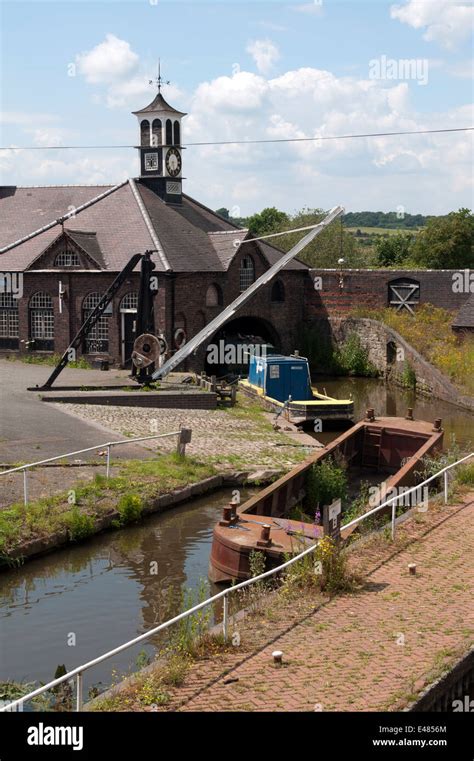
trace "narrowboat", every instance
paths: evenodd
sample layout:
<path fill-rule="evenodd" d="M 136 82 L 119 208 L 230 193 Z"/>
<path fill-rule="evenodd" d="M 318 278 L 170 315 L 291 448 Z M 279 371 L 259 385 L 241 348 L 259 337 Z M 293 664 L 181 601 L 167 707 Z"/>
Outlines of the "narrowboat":
<path fill-rule="evenodd" d="M 443 432 L 440 418 L 433 423 L 413 420 L 412 411 L 408 411 L 407 417 L 375 417 L 372 410 L 368 410 L 368 416 L 272 484 L 259 492 L 241 505 L 225 506 L 223 517 L 214 527 L 209 566 L 209 578 L 214 582 L 242 581 L 251 577 L 250 556 L 251 551 L 261 551 L 265 554 L 267 570 L 284 562 L 285 555 L 301 550 L 319 540 L 324 534 L 324 524 L 315 521 L 311 523 L 290 519 L 293 508 L 302 504 L 306 496 L 307 473 L 312 466 L 328 458 L 345 465 L 352 498 L 358 497 L 362 483 L 377 484 L 380 499 L 367 505 L 367 510 L 385 502 L 385 495 L 392 496 L 395 488 L 397 495 L 422 482 L 423 458 L 442 448 Z M 313 515 L 322 508 L 322 514 L 328 506 L 310 505 L 306 512 Z M 392 509 L 388 507 L 381 510 L 389 518 Z M 343 528 L 345 522 L 343 513 L 339 517 Z M 344 540 L 347 535 L 342 528 L 341 535 Z"/>
<path fill-rule="evenodd" d="M 267 408 L 284 414 L 287 419 L 296 424 L 317 420 L 345 420 L 352 421 L 354 416 L 354 404 L 352 399 L 344 399 L 340 400 L 319 392 L 311 383 L 308 360 L 297 354 L 286 356 L 275 354 L 266 356 L 252 355 L 250 358 L 248 378 L 239 381 L 239 388 L 248 395 L 260 398 Z"/>

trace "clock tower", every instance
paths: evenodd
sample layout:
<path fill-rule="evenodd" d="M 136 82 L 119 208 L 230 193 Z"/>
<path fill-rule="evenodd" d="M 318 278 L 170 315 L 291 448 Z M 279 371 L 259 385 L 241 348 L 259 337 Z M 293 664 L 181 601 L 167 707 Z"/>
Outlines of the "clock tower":
<path fill-rule="evenodd" d="M 138 149 L 140 157 L 140 178 L 162 198 L 168 203 L 180 204 L 182 200 L 182 165 L 181 120 L 186 114 L 175 109 L 166 102 L 161 93 L 161 74 L 157 78 L 158 92 L 152 103 L 139 111 L 133 112 L 139 120 L 140 142 Z"/>

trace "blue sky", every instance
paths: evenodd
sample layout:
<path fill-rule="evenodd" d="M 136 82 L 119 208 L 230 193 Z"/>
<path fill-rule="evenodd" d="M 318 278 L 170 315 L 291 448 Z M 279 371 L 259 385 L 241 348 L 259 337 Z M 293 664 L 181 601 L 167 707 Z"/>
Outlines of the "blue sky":
<path fill-rule="evenodd" d="M 92 2 L 20 2 L 2 2 L 1 79 L 2 147 L 136 143 L 137 129 L 131 111 L 147 104 L 154 96 L 147 80 L 156 75 L 156 61 L 161 56 L 163 75 L 172 81 L 163 93 L 172 104 L 188 113 L 183 125 L 183 141 L 330 135 L 364 132 L 472 126 L 472 4 L 461 0 L 401 0 L 397 3 L 324 0 L 317 2 L 170 2 L 150 0 Z M 327 208 L 341 202 L 350 210 L 377 209 L 441 214 L 463 205 L 472 207 L 472 133 L 324 143 L 187 149 L 183 161 L 187 192 L 215 208 L 224 205 L 243 215 L 273 204 L 290 212 L 303 206 Z M 133 149 L 0 152 L 1 184 L 113 183 L 137 174 L 138 164 Z M 383 62 L 392 62 L 388 80 Z M 403 69 L 402 60 L 411 62 L 409 69 Z"/>

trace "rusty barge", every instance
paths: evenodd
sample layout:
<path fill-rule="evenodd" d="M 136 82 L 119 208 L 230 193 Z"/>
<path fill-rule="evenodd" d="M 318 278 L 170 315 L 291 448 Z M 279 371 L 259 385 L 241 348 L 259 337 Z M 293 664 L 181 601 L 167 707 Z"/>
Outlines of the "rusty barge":
<path fill-rule="evenodd" d="M 215 527 L 209 565 L 209 578 L 214 582 L 243 581 L 251 576 L 249 555 L 253 550 L 265 552 L 267 569 L 282 564 L 285 554 L 300 551 L 321 538 L 325 533 L 323 525 L 286 518 L 293 507 L 300 505 L 306 494 L 305 484 L 308 471 L 314 465 L 328 458 L 342 459 L 349 474 L 357 476 L 379 474 L 379 488 L 383 494 L 399 488 L 416 486 L 420 481 L 421 461 L 426 456 L 442 448 L 443 434 L 440 418 L 433 423 L 413 420 L 410 409 L 406 418 L 396 417 L 375 417 L 372 410 L 368 410 L 368 416 L 272 484 L 241 505 L 229 505 L 224 508 L 223 517 Z"/>

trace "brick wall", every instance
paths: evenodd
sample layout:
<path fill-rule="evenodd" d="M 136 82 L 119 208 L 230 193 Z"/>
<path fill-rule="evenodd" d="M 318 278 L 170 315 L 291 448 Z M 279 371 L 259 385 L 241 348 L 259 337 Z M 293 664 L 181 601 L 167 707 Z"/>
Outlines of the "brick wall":
<path fill-rule="evenodd" d="M 305 293 L 305 319 L 310 320 L 316 317 L 347 314 L 352 309 L 360 306 L 373 309 L 385 308 L 388 304 L 388 283 L 401 278 L 409 278 L 420 283 L 420 304 L 428 303 L 453 311 L 458 311 L 470 293 L 460 294 L 453 291 L 453 276 L 457 270 L 345 270 L 341 271 L 323 269 L 310 271 Z M 313 280 L 319 276 L 322 282 L 320 291 L 315 289 Z"/>

